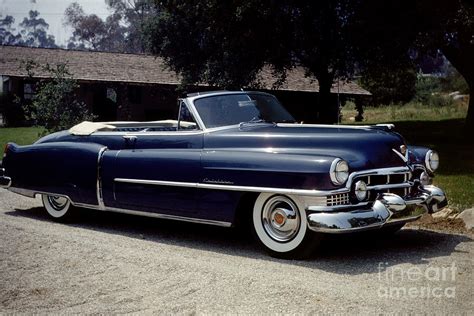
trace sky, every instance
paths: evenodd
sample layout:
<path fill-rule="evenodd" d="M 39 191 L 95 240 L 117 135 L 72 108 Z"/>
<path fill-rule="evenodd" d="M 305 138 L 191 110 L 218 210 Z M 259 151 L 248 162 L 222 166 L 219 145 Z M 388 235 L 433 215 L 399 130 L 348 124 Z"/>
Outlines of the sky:
<path fill-rule="evenodd" d="M 93 13 L 104 19 L 110 14 L 104 0 L 0 0 L 0 17 L 4 17 L 9 14 L 15 18 L 15 27 L 27 16 L 30 10 L 35 10 L 39 11 L 40 15 L 49 25 L 48 33 L 49 33 L 55 36 L 56 44 L 65 46 L 65 44 L 71 35 L 72 31 L 69 27 L 64 26 L 64 11 L 71 3 L 76 2 L 82 6 L 86 14 L 90 14 Z"/>

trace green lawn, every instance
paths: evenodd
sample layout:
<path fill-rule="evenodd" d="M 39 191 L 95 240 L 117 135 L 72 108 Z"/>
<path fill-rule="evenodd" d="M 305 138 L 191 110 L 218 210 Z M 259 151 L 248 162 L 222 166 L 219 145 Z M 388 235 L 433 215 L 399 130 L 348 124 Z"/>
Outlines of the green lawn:
<path fill-rule="evenodd" d="M 0 149 L 3 153 L 4 146 L 5 148 L 6 143 L 10 142 L 14 142 L 20 145 L 24 145 L 31 144 L 39 138 L 39 134 L 43 131 L 43 128 L 33 127 L 20 127 L 18 128 L 0 128 Z"/>
<path fill-rule="evenodd" d="M 463 119 L 449 119 L 422 121 L 406 119 L 404 120 L 397 119 L 393 120 L 391 116 L 386 114 L 387 119 L 378 122 L 388 122 L 395 121 L 396 130 L 400 132 L 407 140 L 409 144 L 426 146 L 439 151 L 441 161 L 439 170 L 435 179 L 435 183 L 446 191 L 450 203 L 450 207 L 459 211 L 474 206 L 474 135 L 466 135 L 462 130 Z M 42 131 L 40 128 L 0 128 L 0 148 L 3 150 L 4 145 L 10 140 L 19 144 L 30 144 L 38 138 L 38 134 Z M 379 115 L 381 109 L 377 108 L 377 113 L 371 113 L 371 109 L 366 110 L 366 114 L 370 117 L 375 117 Z M 369 123 L 379 123 L 373 120 Z"/>

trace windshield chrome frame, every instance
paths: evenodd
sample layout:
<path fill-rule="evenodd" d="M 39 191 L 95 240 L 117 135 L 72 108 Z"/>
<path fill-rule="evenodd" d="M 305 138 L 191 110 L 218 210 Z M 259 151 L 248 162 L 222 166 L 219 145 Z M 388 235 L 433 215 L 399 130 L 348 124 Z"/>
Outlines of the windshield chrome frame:
<path fill-rule="evenodd" d="M 194 104 L 195 101 L 199 99 L 212 97 L 216 96 L 231 95 L 236 95 L 243 94 L 241 95 L 252 94 L 258 94 L 270 96 L 276 98 L 274 95 L 268 93 L 257 91 L 221 91 L 217 92 L 208 93 L 200 95 L 194 95 L 183 99 L 188 106 L 189 109 L 194 116 L 200 128 L 204 131 L 214 130 L 225 129 L 232 127 L 239 126 L 239 124 L 225 125 L 211 128 L 207 128 L 204 123 L 201 117 Z"/>

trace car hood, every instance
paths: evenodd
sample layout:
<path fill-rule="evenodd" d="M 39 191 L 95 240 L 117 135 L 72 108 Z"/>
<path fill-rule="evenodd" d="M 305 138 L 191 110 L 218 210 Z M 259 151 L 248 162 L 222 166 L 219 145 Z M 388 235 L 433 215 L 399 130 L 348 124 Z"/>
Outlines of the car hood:
<path fill-rule="evenodd" d="M 262 151 L 275 154 L 280 153 L 338 157 L 347 161 L 353 171 L 368 169 L 401 166 L 407 165 L 393 150 L 400 151 L 400 146 L 405 144 L 404 140 L 399 134 L 382 127 L 371 126 L 363 127 L 312 125 L 286 124 L 253 124 L 241 127 L 230 127 L 225 129 L 215 130 L 208 133 L 205 138 L 205 149 L 223 150 Z"/>

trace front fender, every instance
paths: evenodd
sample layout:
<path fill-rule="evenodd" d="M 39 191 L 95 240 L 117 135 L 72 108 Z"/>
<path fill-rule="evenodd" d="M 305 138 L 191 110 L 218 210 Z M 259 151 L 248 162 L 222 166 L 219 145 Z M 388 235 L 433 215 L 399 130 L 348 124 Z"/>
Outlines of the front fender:
<path fill-rule="evenodd" d="M 409 152 L 409 163 L 413 165 L 414 164 L 422 165 L 425 166 L 425 158 L 426 154 L 430 149 L 426 147 L 418 146 L 407 146 L 407 148 Z"/>
<path fill-rule="evenodd" d="M 336 157 L 294 154 L 285 154 L 269 152 L 236 151 L 230 150 L 212 150 L 203 152 L 201 160 L 203 169 L 201 182 L 206 183 L 230 185 L 266 187 L 268 188 L 309 189 L 328 190 L 336 188 L 332 183 L 329 176 L 329 172 L 331 164 Z"/>

